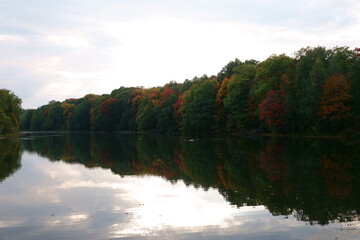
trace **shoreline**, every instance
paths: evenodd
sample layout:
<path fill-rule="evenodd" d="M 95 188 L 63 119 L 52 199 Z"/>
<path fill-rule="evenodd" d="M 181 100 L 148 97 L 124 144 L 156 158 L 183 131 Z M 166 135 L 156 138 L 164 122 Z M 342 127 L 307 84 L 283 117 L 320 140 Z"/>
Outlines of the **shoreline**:
<path fill-rule="evenodd" d="M 44 134 L 52 134 L 56 133 L 67 134 L 72 134 L 77 133 L 84 134 L 156 134 L 166 136 L 185 136 L 212 137 L 236 137 L 255 138 L 260 137 L 283 138 L 303 138 L 324 139 L 344 139 L 350 136 L 346 135 L 347 134 L 341 135 L 317 135 L 311 134 L 307 135 L 295 134 L 285 134 L 263 133 L 259 133 L 253 134 L 245 133 L 223 134 L 214 134 L 206 135 L 196 134 L 192 135 L 186 134 L 168 134 L 160 132 L 154 131 L 115 131 L 111 132 L 99 131 L 18 131 L 20 132 L 9 134 L 0 134 L 0 139 L 11 136 L 19 136 L 25 134 L 35 133 Z M 356 133 L 356 137 L 360 137 L 360 133 Z"/>

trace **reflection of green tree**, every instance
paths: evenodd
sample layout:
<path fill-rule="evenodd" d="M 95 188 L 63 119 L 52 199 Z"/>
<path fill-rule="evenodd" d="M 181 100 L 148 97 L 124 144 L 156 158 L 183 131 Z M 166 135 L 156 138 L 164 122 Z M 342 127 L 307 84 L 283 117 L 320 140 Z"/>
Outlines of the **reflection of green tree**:
<path fill-rule="evenodd" d="M 220 191 L 228 201 L 237 206 L 259 204 L 263 204 L 275 215 L 287 215 L 294 213 L 299 220 L 310 221 L 315 221 L 321 224 L 326 224 L 330 221 L 338 220 L 343 221 L 350 218 L 360 211 L 357 203 L 359 199 L 359 181 L 356 177 L 359 172 L 359 163 L 355 160 L 358 154 L 353 147 L 346 146 L 335 140 L 307 141 L 294 140 L 290 141 L 269 141 L 262 144 L 260 140 L 252 142 L 248 140 L 239 144 L 232 141 L 220 150 L 224 159 L 220 175 L 220 179 L 226 179 L 226 183 L 219 187 Z M 329 163 L 322 153 L 329 154 L 329 145 L 335 154 L 330 154 L 337 163 Z M 334 185 L 335 182 L 340 183 L 342 187 Z M 347 196 L 341 198 L 342 194 Z M 326 174 L 332 177 L 324 176 Z"/>
<path fill-rule="evenodd" d="M 178 180 L 180 172 L 177 166 L 173 161 L 175 156 L 176 144 L 176 140 L 175 138 L 160 136 L 139 136 L 136 143 L 136 148 L 137 158 L 133 160 L 133 165 L 138 168 L 138 173 L 143 174 L 148 174 L 159 175 L 164 177 L 169 180 Z"/>
<path fill-rule="evenodd" d="M 6 137 L 8 138 L 0 139 L 0 182 L 1 182 L 8 177 L 15 173 L 21 166 L 19 148 L 19 142 L 17 138 L 13 137 Z"/>
<path fill-rule="evenodd" d="M 188 185 L 192 185 L 206 189 L 217 188 L 227 201 L 237 206 L 250 205 L 265 205 L 273 215 L 288 215 L 293 214 L 300 220 L 325 224 L 335 220 L 346 221 L 359 214 L 360 186 L 359 180 L 360 164 L 357 159 L 360 149 L 356 146 L 348 146 L 336 140 L 264 139 L 257 140 L 241 139 L 218 140 L 214 139 L 187 139 L 154 135 L 126 134 L 71 134 L 59 136 L 38 137 L 31 141 L 23 141 L 22 145 L 24 149 L 35 152 L 52 160 L 60 160 L 70 163 L 80 163 L 89 168 L 98 167 L 109 169 L 120 176 L 131 175 L 152 175 L 161 176 L 166 179 L 175 182 L 181 179 Z"/>
<path fill-rule="evenodd" d="M 67 144 L 66 143 L 63 136 L 56 135 L 50 136 L 47 134 L 38 134 L 36 135 L 34 140 L 28 141 L 30 140 L 23 141 L 21 142 L 22 148 L 30 152 L 35 152 L 39 155 L 43 157 L 45 157 L 52 161 L 60 160 L 62 155 L 64 151 L 64 144 Z"/>
<path fill-rule="evenodd" d="M 184 169 L 184 174 L 190 177 L 192 182 L 196 187 L 200 186 L 206 189 L 218 186 L 218 180 L 216 167 L 217 161 L 217 157 L 214 152 L 215 146 L 214 142 L 208 139 L 194 140 L 196 141 L 182 139 L 180 143 L 181 158 Z"/>
<path fill-rule="evenodd" d="M 217 154 L 221 157 L 222 167 L 222 179 L 227 179 L 227 184 L 221 184 L 224 188 L 223 193 L 224 197 L 233 204 L 239 206 L 246 204 L 251 205 L 258 205 L 259 203 L 256 198 L 256 190 L 253 184 L 253 179 L 255 176 L 251 171 L 254 167 L 254 160 L 257 156 L 259 151 L 259 146 L 256 141 L 242 140 L 235 141 L 231 139 L 225 142 L 220 142 Z"/>
<path fill-rule="evenodd" d="M 93 135 L 90 143 L 91 149 L 90 156 L 92 160 L 94 165 L 99 166 L 103 168 L 110 168 L 112 172 L 113 172 L 122 176 L 127 175 L 132 175 L 133 167 L 132 169 L 131 160 L 133 157 L 135 147 L 134 147 L 133 143 L 136 138 L 136 135 L 127 135 L 105 134 L 96 134 L 98 135 Z"/>

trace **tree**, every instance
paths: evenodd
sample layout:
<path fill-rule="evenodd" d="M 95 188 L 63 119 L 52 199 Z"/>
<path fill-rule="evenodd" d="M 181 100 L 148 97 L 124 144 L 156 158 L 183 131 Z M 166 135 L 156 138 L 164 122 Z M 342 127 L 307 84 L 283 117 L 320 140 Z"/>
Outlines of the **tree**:
<path fill-rule="evenodd" d="M 109 97 L 102 102 L 99 107 L 99 111 L 97 116 L 96 117 L 99 122 L 98 123 L 97 129 L 102 130 L 108 131 L 112 131 L 116 130 L 121 117 L 121 111 L 119 102 L 115 98 L 111 97 Z"/>
<path fill-rule="evenodd" d="M 82 131 L 86 130 L 90 130 L 90 117 L 91 103 L 89 100 L 85 100 L 75 107 L 74 113 L 70 123 L 71 130 L 82 130 Z"/>
<path fill-rule="evenodd" d="M 149 98 L 150 97 L 146 96 L 141 99 L 141 100 L 136 117 L 136 122 L 138 125 L 138 130 L 144 130 L 155 129 L 156 127 L 156 123 L 157 121 L 155 111 L 155 107 L 153 103 Z"/>
<path fill-rule="evenodd" d="M 282 91 L 280 90 L 276 91 L 274 90 L 270 90 L 267 95 L 265 99 L 259 104 L 259 114 L 260 120 L 263 120 L 266 124 L 269 129 L 273 131 L 281 130 L 284 126 L 284 95 Z"/>
<path fill-rule="evenodd" d="M 218 73 L 217 78 L 218 81 L 221 82 L 226 78 L 230 79 L 229 78 L 235 73 L 235 68 L 242 64 L 243 64 L 240 60 L 236 58 L 234 61 L 231 61 L 226 65 L 222 68 L 222 70 Z"/>
<path fill-rule="evenodd" d="M 354 55 L 353 57 L 354 52 L 352 51 L 347 47 L 336 47 L 330 50 L 329 64 L 328 75 L 331 75 L 335 73 L 347 74 L 348 73 L 351 66 L 351 62 L 353 62 Z"/>
<path fill-rule="evenodd" d="M 350 88 L 350 83 L 343 74 L 337 74 L 337 72 L 324 81 L 322 95 L 320 99 L 320 109 L 318 113 L 321 118 L 331 120 L 337 120 L 348 119 L 350 110 L 350 106 L 348 104 L 349 100 L 353 97 L 349 94 Z"/>
<path fill-rule="evenodd" d="M 360 57 L 360 48 L 355 48 L 354 51 L 354 56 L 356 57 Z"/>
<path fill-rule="evenodd" d="M 136 118 L 136 122 L 138 125 L 138 130 L 151 130 L 156 129 L 158 120 L 158 114 L 160 110 L 161 104 L 162 106 L 161 100 L 159 94 L 160 89 L 158 88 L 150 88 L 152 89 L 147 89 L 143 91 L 143 95 L 139 102 L 140 102 L 137 109 Z"/>
<path fill-rule="evenodd" d="M 51 123 L 52 123 L 50 127 L 51 130 L 62 130 L 65 126 L 63 113 L 63 109 L 60 102 L 55 102 L 51 104 L 50 107 L 48 115 L 48 119 L 51 119 Z"/>
<path fill-rule="evenodd" d="M 236 72 L 230 80 L 227 87 L 227 94 L 223 101 L 224 101 L 224 107 L 227 114 L 227 128 L 229 132 L 234 131 L 242 131 L 249 127 L 248 101 L 249 97 L 250 89 L 252 83 L 256 72 L 256 64 L 244 64 L 237 67 Z"/>
<path fill-rule="evenodd" d="M 70 129 L 70 122 L 74 113 L 75 105 L 64 101 L 65 102 L 61 103 L 61 107 L 63 111 L 63 115 L 64 121 L 65 129 Z"/>
<path fill-rule="evenodd" d="M 23 110 L 23 111 L 20 118 L 20 130 L 21 130 L 25 131 L 30 130 L 31 122 L 31 120 L 35 111 L 36 110 L 30 109 L 26 110 Z"/>
<path fill-rule="evenodd" d="M 168 87 L 166 87 L 161 91 L 160 95 L 162 102 L 162 104 L 164 104 L 168 101 L 171 96 L 171 95 L 175 95 L 176 97 L 176 92 L 172 89 Z"/>
<path fill-rule="evenodd" d="M 118 124 L 118 129 L 121 130 L 136 130 L 137 127 L 135 122 L 135 118 L 131 110 L 131 98 L 133 91 L 134 93 L 134 88 L 128 88 L 122 87 L 118 89 L 113 91 L 112 90 L 111 96 L 112 96 L 116 99 L 118 110 L 117 109 L 120 118 Z"/>
<path fill-rule="evenodd" d="M 21 107 L 21 99 L 17 97 L 14 93 L 8 90 L 4 89 L 0 89 L 0 134 L 3 133 L 9 133 L 17 131 L 19 128 L 20 119 Z"/>
<path fill-rule="evenodd" d="M 216 96 L 216 108 L 214 117 L 215 122 L 215 126 L 214 126 L 217 132 L 218 133 L 225 132 L 226 130 L 227 114 L 226 110 L 224 106 L 224 99 L 226 98 L 228 91 L 228 87 L 230 80 L 231 79 L 225 78 L 222 82 Z"/>
<path fill-rule="evenodd" d="M 296 103 L 294 107 L 297 110 L 294 112 L 296 124 L 294 124 L 297 131 L 317 131 L 319 124 L 319 118 L 317 114 L 319 107 L 319 100 L 321 93 L 321 87 L 326 77 L 326 69 L 328 69 L 329 63 L 329 59 L 331 55 L 331 51 L 326 49 L 323 47 L 318 47 L 316 48 L 309 48 L 301 49 L 297 54 L 298 61 L 296 67 L 296 73 L 293 87 L 294 87 Z"/>
<path fill-rule="evenodd" d="M 161 108 L 159 108 L 159 115 L 157 121 L 157 128 L 162 131 L 165 132 L 175 132 L 176 125 L 175 120 L 173 116 L 174 115 L 174 111 L 173 104 L 175 104 L 177 100 L 177 95 L 176 91 L 168 87 L 165 87 L 161 92 L 160 94 L 161 100 L 160 104 Z"/>
<path fill-rule="evenodd" d="M 258 105 L 267 95 L 268 91 L 272 89 L 279 88 L 280 82 L 281 84 L 281 79 L 284 74 L 290 75 L 292 70 L 291 68 L 293 64 L 293 59 L 292 59 L 284 54 L 280 55 L 273 55 L 268 58 L 264 61 L 259 64 L 256 70 L 256 74 L 254 80 L 254 82 L 251 88 L 251 96 L 254 101 L 254 104 Z"/>
<path fill-rule="evenodd" d="M 181 121 L 181 125 L 182 129 L 185 133 L 211 133 L 214 121 L 215 105 L 215 100 L 218 87 L 218 84 L 216 80 L 207 80 L 203 81 L 200 81 L 192 86 L 189 90 L 184 93 L 182 98 L 183 100 L 180 110 L 182 115 Z"/>

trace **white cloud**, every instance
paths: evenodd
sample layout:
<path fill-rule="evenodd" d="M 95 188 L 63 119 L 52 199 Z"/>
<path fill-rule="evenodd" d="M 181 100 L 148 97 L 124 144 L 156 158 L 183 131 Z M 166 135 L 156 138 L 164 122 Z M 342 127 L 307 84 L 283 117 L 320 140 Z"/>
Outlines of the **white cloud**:
<path fill-rule="evenodd" d="M 26 42 L 26 40 L 21 36 L 16 35 L 0 34 L 0 43 L 1 41 L 14 42 Z"/>
<path fill-rule="evenodd" d="M 90 46 L 90 45 L 86 39 L 82 37 L 71 35 L 64 35 L 66 36 L 58 35 L 51 35 L 46 37 L 46 40 L 51 43 L 58 45 L 61 45 L 73 48 L 86 48 Z"/>
<path fill-rule="evenodd" d="M 236 57 L 242 60 L 250 59 L 263 60 L 272 54 L 292 53 L 302 47 L 318 45 L 332 47 L 337 45 L 355 47 L 360 37 L 360 18 L 356 11 L 360 8 L 359 1 L 310 1 L 292 2 L 279 0 L 267 1 L 160 1 L 147 2 L 139 1 L 127 1 L 123 2 L 94 0 L 92 1 L 65 1 L 60 4 L 55 2 L 41 1 L 34 3 L 17 5 L 4 2 L 0 3 L 1 10 L 0 37 L 0 85 L 4 88 L 9 88 L 22 98 L 24 107 L 36 107 L 53 99 L 60 100 L 70 97 L 80 97 L 88 93 L 108 93 L 121 86 L 158 86 L 173 80 L 180 81 L 204 74 L 217 74 L 225 64 Z"/>

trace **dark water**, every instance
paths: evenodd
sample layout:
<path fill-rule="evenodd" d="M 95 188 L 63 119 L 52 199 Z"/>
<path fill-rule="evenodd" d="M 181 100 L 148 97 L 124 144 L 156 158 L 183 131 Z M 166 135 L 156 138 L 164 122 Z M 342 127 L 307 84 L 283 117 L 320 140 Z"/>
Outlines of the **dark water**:
<path fill-rule="evenodd" d="M 321 139 L 198 139 L 130 134 L 53 134 L 29 133 L 17 138 L 0 138 L 0 239 L 174 239 L 360 239 L 360 145 L 356 143 L 345 143 L 339 140 Z"/>

